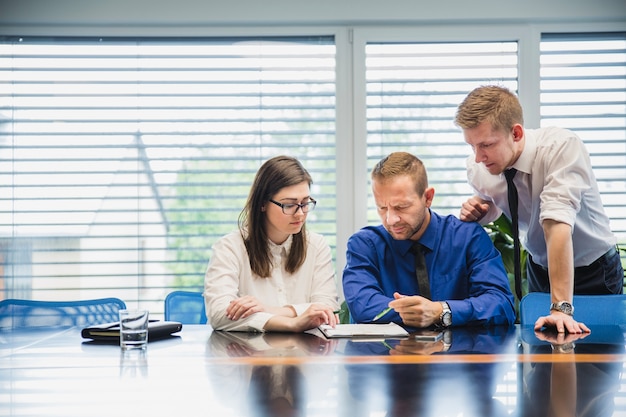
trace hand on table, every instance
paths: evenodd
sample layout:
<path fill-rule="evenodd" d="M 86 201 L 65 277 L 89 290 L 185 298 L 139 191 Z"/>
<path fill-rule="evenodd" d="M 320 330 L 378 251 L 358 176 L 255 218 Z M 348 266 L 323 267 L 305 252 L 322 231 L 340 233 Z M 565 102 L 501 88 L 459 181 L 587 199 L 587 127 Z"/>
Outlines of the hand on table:
<path fill-rule="evenodd" d="M 327 306 L 319 304 L 312 304 L 303 314 L 291 319 L 293 322 L 293 331 L 300 332 L 318 327 L 323 324 L 327 324 L 334 328 L 339 323 L 338 316 L 334 313 L 333 309 Z"/>
<path fill-rule="evenodd" d="M 541 317 L 537 320 L 534 327 L 535 331 L 541 330 L 543 327 L 555 329 L 558 333 L 564 333 L 564 332 L 577 334 L 578 333 L 590 333 L 591 330 L 583 323 L 575 321 L 573 317 L 567 314 L 557 311 L 552 311 L 549 315 Z"/>

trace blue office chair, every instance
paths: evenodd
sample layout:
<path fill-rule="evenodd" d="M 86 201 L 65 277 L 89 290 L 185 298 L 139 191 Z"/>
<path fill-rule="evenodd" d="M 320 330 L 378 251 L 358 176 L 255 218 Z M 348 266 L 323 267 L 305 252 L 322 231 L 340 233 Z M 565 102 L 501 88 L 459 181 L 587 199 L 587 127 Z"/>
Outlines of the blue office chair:
<path fill-rule="evenodd" d="M 207 319 L 203 294 L 200 292 L 196 292 L 177 290 L 168 294 L 165 299 L 165 321 L 176 321 L 185 324 L 207 324 Z"/>
<path fill-rule="evenodd" d="M 118 298 L 103 298 L 97 299 L 70 301 L 48 301 L 17 299 L 8 299 L 0 301 L 0 328 L 7 329 L 33 328 L 70 327 L 74 326 L 85 327 L 97 324 L 119 321 L 118 311 L 126 308 L 126 304 Z"/>
<path fill-rule="evenodd" d="M 575 319 L 588 325 L 626 325 L 626 294 L 618 295 L 574 295 L 573 300 Z M 522 326 L 532 326 L 540 316 L 544 316 L 549 314 L 549 306 L 551 302 L 550 293 L 544 293 L 534 292 L 528 294 L 522 298 L 520 305 L 520 322 Z"/>

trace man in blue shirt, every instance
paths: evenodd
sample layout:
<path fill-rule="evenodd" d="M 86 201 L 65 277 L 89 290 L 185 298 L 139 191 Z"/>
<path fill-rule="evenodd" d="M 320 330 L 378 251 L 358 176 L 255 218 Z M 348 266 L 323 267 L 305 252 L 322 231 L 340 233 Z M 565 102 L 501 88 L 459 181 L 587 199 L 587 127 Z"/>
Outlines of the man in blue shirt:
<path fill-rule="evenodd" d="M 406 152 L 396 152 L 382 159 L 374 168 L 372 174 L 372 190 L 382 225 L 365 227 L 350 237 L 347 247 L 347 262 L 343 275 L 343 290 L 353 320 L 358 323 L 370 322 L 387 308 L 392 308 L 375 322 L 392 322 L 418 328 L 434 326 L 481 325 L 509 325 L 515 322 L 514 301 L 501 257 L 483 228 L 479 224 L 463 222 L 453 216 L 442 216 L 430 210 L 435 188 L 428 187 L 426 168 L 418 158 Z M 414 242 L 422 243 L 430 288 L 431 299 L 421 297 L 412 248 Z"/>

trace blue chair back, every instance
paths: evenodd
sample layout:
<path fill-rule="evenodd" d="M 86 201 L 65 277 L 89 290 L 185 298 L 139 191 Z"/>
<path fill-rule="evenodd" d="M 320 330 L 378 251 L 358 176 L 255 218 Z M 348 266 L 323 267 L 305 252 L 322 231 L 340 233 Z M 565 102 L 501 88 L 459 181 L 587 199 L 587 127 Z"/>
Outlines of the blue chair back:
<path fill-rule="evenodd" d="M 574 318 L 578 321 L 582 322 L 587 325 L 622 325 L 626 324 L 626 294 L 618 295 L 574 295 L 573 299 L 574 313 Z M 534 292 L 528 294 L 522 298 L 520 305 L 520 322 L 522 326 L 532 326 L 538 318 L 549 314 L 549 306 L 551 302 L 550 293 L 545 293 Z"/>
<path fill-rule="evenodd" d="M 119 321 L 119 310 L 126 308 L 126 304 L 118 298 L 103 298 L 97 299 L 70 301 L 50 301 L 15 299 L 8 299 L 0 301 L 0 328 L 7 329 L 65 327 L 70 327 L 74 326 L 85 327 L 97 324 Z"/>
<path fill-rule="evenodd" d="M 165 299 L 165 312 L 164 316 L 166 321 L 176 321 L 185 324 L 207 324 L 207 319 L 203 294 L 199 292 L 177 290 L 168 294 Z"/>

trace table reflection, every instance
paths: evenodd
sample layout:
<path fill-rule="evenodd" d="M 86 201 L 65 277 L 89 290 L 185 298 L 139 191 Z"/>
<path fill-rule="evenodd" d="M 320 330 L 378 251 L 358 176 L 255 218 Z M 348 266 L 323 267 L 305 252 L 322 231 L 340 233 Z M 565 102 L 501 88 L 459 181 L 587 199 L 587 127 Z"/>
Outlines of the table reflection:
<path fill-rule="evenodd" d="M 526 343 L 528 353 L 559 355 L 561 360 L 553 362 L 531 362 L 523 372 L 523 380 L 522 417 L 609 417 L 615 415 L 615 395 L 620 391 L 620 379 L 624 363 L 606 361 L 598 362 L 578 361 L 574 355 L 588 354 L 623 355 L 625 350 L 623 331 L 617 326 L 598 326 L 593 328 L 591 334 L 560 335 L 548 332 L 536 332 L 531 329 L 522 329 L 522 340 Z"/>
<path fill-rule="evenodd" d="M 347 365 L 350 393 L 359 411 L 354 415 L 368 415 L 377 410 L 386 410 L 386 416 L 395 417 L 417 416 L 421 417 L 455 415 L 489 417 L 509 416 L 508 412 L 502 403 L 494 398 L 497 385 L 511 367 L 511 363 L 481 361 L 477 363 L 465 362 L 437 362 L 413 364 Z M 492 354 L 514 352 L 516 348 L 514 329 L 508 327 L 449 329 L 441 340 L 436 342 L 423 342 L 412 339 L 371 342 L 348 341 L 346 354 L 357 355 L 388 355 L 411 354 L 434 355 L 475 354 Z"/>
<path fill-rule="evenodd" d="M 299 417 L 306 415 L 307 402 L 323 394 L 318 388 L 328 386 L 325 380 L 331 376 L 309 371 L 305 375 L 301 365 L 290 365 L 278 364 L 245 366 L 235 363 L 227 363 L 222 365 L 208 364 L 207 373 L 215 390 L 216 398 L 223 398 L 235 413 L 252 416 Z M 338 342 L 309 334 L 259 333 L 225 332 L 215 331 L 210 336 L 207 351 L 208 357 L 275 357 L 316 356 L 333 354 Z"/>

